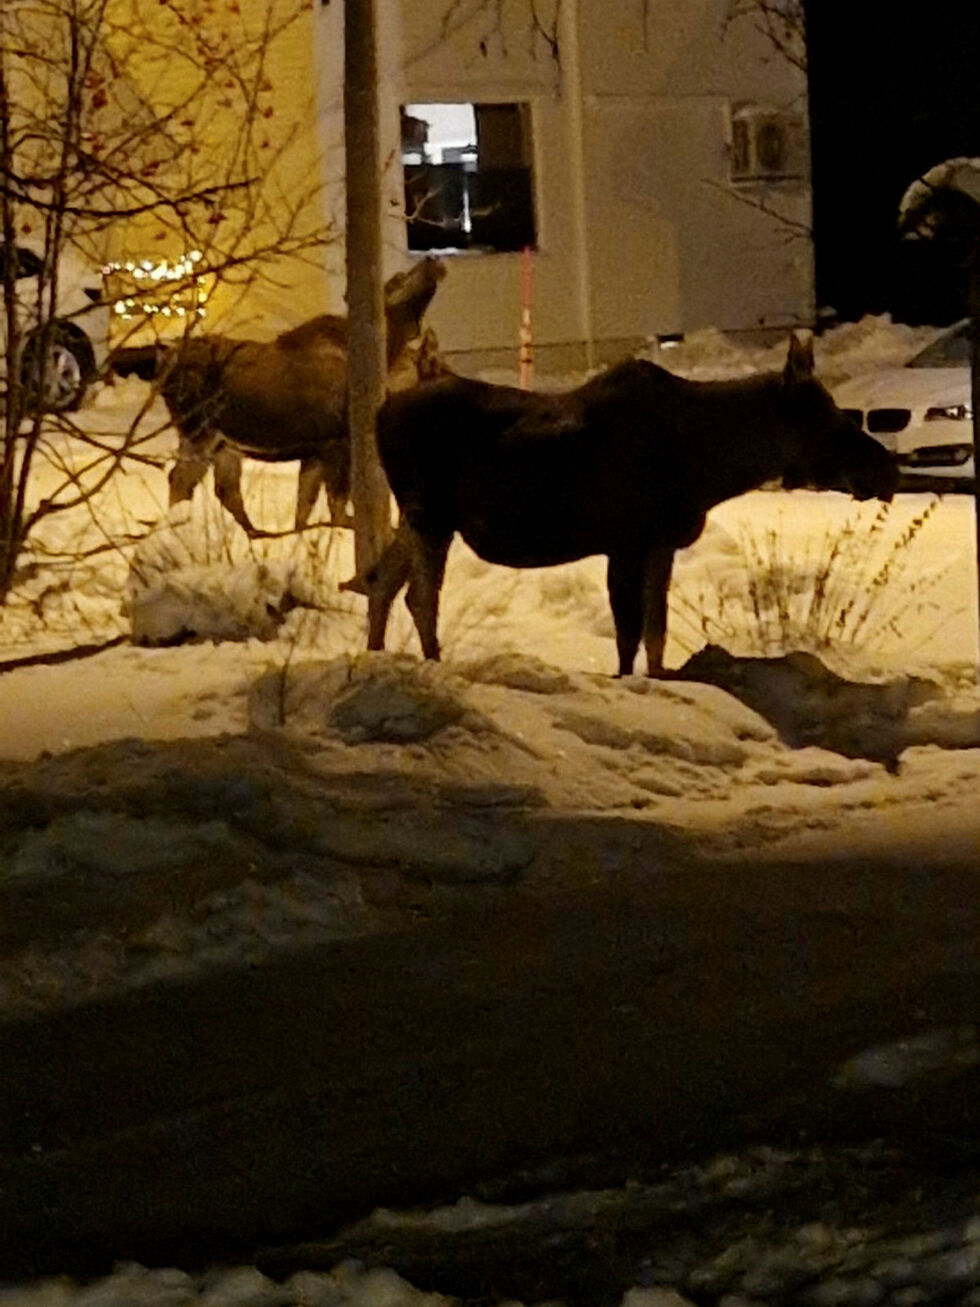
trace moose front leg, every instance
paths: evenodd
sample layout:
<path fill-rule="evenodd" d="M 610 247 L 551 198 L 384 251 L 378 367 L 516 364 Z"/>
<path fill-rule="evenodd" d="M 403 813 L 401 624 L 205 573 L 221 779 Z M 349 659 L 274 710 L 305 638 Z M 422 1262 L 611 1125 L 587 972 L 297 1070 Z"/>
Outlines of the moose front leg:
<path fill-rule="evenodd" d="M 643 630 L 644 562 L 642 556 L 624 555 L 609 556 L 607 571 L 607 586 L 614 622 L 618 655 L 618 676 L 626 676 L 632 673 Z"/>
<path fill-rule="evenodd" d="M 418 632 L 424 658 L 438 661 L 441 656 L 437 633 L 439 600 L 451 537 L 428 537 L 406 526 L 405 530 L 411 553 L 410 581 L 406 595 L 406 603 Z"/>
<path fill-rule="evenodd" d="M 647 557 L 644 571 L 643 586 L 643 638 L 646 652 L 648 677 L 659 677 L 663 675 L 668 611 L 668 596 L 675 551 L 671 548 L 661 548 L 652 551 Z"/>
<path fill-rule="evenodd" d="M 242 456 L 228 445 L 222 445 L 215 452 L 212 459 L 214 472 L 215 491 L 220 502 L 250 537 L 255 537 L 265 534 L 252 524 L 245 508 L 241 490 Z"/>
<path fill-rule="evenodd" d="M 191 499 L 195 489 L 205 476 L 211 465 L 211 460 L 214 444 L 213 440 L 193 441 L 181 435 L 179 443 L 177 458 L 169 474 L 169 504 L 171 508 L 180 503 Z"/>

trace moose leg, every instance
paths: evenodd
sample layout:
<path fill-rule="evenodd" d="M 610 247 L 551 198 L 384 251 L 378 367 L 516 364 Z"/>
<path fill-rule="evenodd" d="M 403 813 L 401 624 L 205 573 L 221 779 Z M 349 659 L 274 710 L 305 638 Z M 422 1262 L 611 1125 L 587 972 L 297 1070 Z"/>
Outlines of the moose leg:
<path fill-rule="evenodd" d="M 246 532 L 250 537 L 262 534 L 251 522 L 245 508 L 241 490 L 242 456 L 228 445 L 222 445 L 216 451 L 213 456 L 215 490 L 219 501 Z"/>
<path fill-rule="evenodd" d="M 607 585 L 614 622 L 619 663 L 618 676 L 631 675 L 643 631 L 644 621 L 644 561 L 641 556 L 609 556 L 607 572 Z"/>
<path fill-rule="evenodd" d="M 368 598 L 368 650 L 383 650 L 388 618 L 393 601 L 409 577 L 412 561 L 412 552 L 405 533 L 407 529 L 400 525 L 394 538 L 382 553 L 378 561 L 369 570 L 366 577 Z"/>
<path fill-rule="evenodd" d="M 325 472 L 322 460 L 317 456 L 301 459 L 298 481 L 295 521 L 295 528 L 298 532 L 306 526 L 325 480 Z"/>
<path fill-rule="evenodd" d="M 171 508 L 177 504 L 191 499 L 195 488 L 203 479 L 211 465 L 212 442 L 204 444 L 198 443 L 181 436 L 176 461 L 169 474 L 169 504 Z"/>
<path fill-rule="evenodd" d="M 664 674 L 663 660 L 666 638 L 668 603 L 668 594 L 675 552 L 672 548 L 660 548 L 652 551 L 647 557 L 644 575 L 643 598 L 643 636 L 647 659 L 648 677 L 658 677 Z"/>
<path fill-rule="evenodd" d="M 329 508 L 330 522 L 332 526 L 352 526 L 352 521 L 347 514 L 347 503 L 350 496 L 350 446 L 346 436 L 342 439 L 334 439 L 325 443 L 319 455 Z"/>
<path fill-rule="evenodd" d="M 440 654 L 437 632 L 439 599 L 451 537 L 427 537 L 410 527 L 404 526 L 411 551 L 411 570 L 406 602 L 419 635 L 424 658 L 439 660 Z"/>
<path fill-rule="evenodd" d="M 329 510 L 330 526 L 353 528 L 353 516 L 347 513 L 348 494 L 331 492 L 328 488 L 327 496 Z"/>

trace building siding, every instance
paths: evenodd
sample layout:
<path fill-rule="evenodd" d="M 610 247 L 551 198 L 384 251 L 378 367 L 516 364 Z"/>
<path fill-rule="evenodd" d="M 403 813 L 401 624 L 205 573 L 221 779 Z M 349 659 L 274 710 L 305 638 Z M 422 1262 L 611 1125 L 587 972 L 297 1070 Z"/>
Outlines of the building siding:
<path fill-rule="evenodd" d="M 528 36 L 526 0 L 505 0 L 499 28 L 482 15 L 444 31 L 441 20 L 448 9 L 429 0 L 395 0 L 382 7 L 382 122 L 389 168 L 385 253 L 392 271 L 407 260 L 400 199 L 398 103 L 523 101 L 531 105 L 538 246 L 534 259 L 533 328 L 536 364 L 542 371 L 585 365 L 626 354 L 658 337 L 713 325 L 732 332 L 768 332 L 813 320 L 812 250 L 805 236 L 787 239 L 791 228 L 805 232 L 811 215 L 808 178 L 736 189 L 730 184 L 730 106 L 747 101 L 805 113 L 806 79 L 787 62 L 775 58 L 749 23 L 723 31 L 725 0 L 657 0 L 645 18 L 636 0 L 568 0 L 560 7 L 545 0 L 537 8 L 545 28 L 558 17 L 559 55 Z M 449 272 L 429 315 L 450 358 L 463 369 L 514 362 L 520 316 L 521 255 L 466 253 L 448 256 Z M 335 216 L 342 211 L 342 119 L 340 111 L 342 4 L 336 0 L 319 9 L 319 119 L 328 202 Z M 327 259 L 334 301 L 343 296 L 342 250 Z"/>

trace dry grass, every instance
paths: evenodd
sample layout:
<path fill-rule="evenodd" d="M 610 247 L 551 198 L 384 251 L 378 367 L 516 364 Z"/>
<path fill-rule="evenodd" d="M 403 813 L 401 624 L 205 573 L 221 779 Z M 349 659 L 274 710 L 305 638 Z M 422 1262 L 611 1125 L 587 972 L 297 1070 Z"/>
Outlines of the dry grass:
<path fill-rule="evenodd" d="M 744 527 L 737 539 L 737 565 L 721 576 L 710 573 L 693 598 L 679 587 L 672 594 L 672 617 L 679 629 L 679 639 L 693 649 L 708 641 L 745 655 L 773 656 L 800 649 L 816 653 L 839 649 L 855 652 L 871 651 L 888 638 L 906 638 L 914 629 L 917 645 L 925 643 L 949 616 L 931 596 L 945 572 L 924 570 L 915 544 L 935 514 L 938 502 L 934 497 L 902 530 L 894 528 L 891 504 L 880 505 L 869 523 L 866 510 L 856 510 L 839 529 L 828 528 L 822 537 L 808 539 L 796 553 L 776 527 L 758 533 Z"/>

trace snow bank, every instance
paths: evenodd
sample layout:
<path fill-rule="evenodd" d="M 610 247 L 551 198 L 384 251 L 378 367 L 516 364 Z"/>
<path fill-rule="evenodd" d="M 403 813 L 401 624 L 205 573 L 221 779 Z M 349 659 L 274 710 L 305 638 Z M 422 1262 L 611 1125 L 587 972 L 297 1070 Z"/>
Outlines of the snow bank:
<path fill-rule="evenodd" d="M 142 645 L 164 645 L 204 639 L 217 640 L 274 639 L 289 612 L 300 606 L 317 607 L 317 590 L 303 568 L 307 561 L 295 545 L 287 557 L 274 557 L 260 548 L 241 531 L 230 531 L 223 510 L 215 500 L 198 495 L 191 503 L 179 505 L 135 546 L 131 558 L 121 612 L 128 621 L 133 642 Z"/>
<path fill-rule="evenodd" d="M 936 337 L 940 329 L 930 326 L 914 328 L 893 322 L 889 314 L 866 316 L 857 322 L 837 325 L 816 338 L 814 354 L 817 376 L 829 387 L 861 372 L 878 367 L 900 366 Z M 741 342 L 712 327 L 691 332 L 678 343 L 653 349 L 649 356 L 670 370 L 693 379 L 704 380 L 733 378 L 761 371 L 779 371 L 784 366 L 787 349 L 785 339 L 770 345 L 752 345 Z"/>
<path fill-rule="evenodd" d="M 300 1272 L 279 1285 L 251 1267 L 219 1268 L 197 1276 L 174 1268 L 150 1269 L 135 1263 L 121 1264 L 111 1275 L 82 1287 L 67 1279 L 47 1280 L 28 1287 L 0 1289 L 1 1307 L 301 1307 L 449 1307 L 451 1300 L 439 1294 L 418 1291 L 392 1270 L 380 1268 L 365 1270 L 354 1263 L 342 1264 L 329 1273 Z"/>

